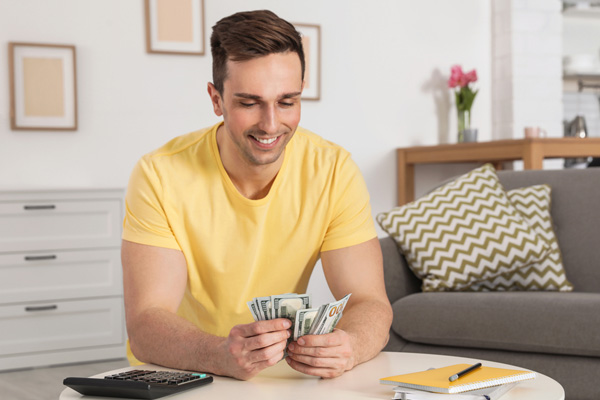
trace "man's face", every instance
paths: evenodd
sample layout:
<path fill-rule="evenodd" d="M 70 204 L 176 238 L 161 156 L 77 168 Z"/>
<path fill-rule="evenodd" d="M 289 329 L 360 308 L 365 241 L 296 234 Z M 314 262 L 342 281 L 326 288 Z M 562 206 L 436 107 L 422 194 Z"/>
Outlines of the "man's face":
<path fill-rule="evenodd" d="M 300 96 L 302 89 L 301 66 L 298 54 L 291 52 L 273 54 L 242 62 L 227 61 L 228 75 L 224 82 L 222 98 L 213 86 L 209 85 L 213 106 L 216 114 L 224 117 L 223 143 L 226 147 L 233 145 L 241 159 L 250 166 L 266 165 L 276 162 L 283 152 L 286 145 L 292 137 L 299 123 L 301 112 Z"/>

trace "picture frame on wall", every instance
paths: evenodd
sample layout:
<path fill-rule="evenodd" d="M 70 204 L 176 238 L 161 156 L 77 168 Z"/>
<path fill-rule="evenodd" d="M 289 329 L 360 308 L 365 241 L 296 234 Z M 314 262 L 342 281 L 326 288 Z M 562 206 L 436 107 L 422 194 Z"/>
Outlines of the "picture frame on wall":
<path fill-rule="evenodd" d="M 305 100 L 320 100 L 321 96 L 321 38 L 320 25 L 299 23 L 294 23 L 295 29 L 301 33 L 306 64 L 305 71 L 305 86 L 301 98 Z"/>
<path fill-rule="evenodd" d="M 147 53 L 191 55 L 205 55 L 205 44 L 204 23 L 205 17 L 203 0 L 145 0 L 146 42 Z"/>
<path fill-rule="evenodd" d="M 12 130 L 77 130 L 77 92 L 76 69 L 76 46 L 70 45 L 10 42 L 8 47 L 9 55 L 10 120 Z"/>

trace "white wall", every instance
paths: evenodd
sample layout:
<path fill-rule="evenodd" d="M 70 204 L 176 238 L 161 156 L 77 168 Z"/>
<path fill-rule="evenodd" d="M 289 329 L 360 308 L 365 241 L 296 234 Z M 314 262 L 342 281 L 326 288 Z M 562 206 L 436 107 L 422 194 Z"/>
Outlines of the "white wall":
<path fill-rule="evenodd" d="M 146 54 L 142 0 L 0 0 L 0 42 L 2 58 L 0 65 L 0 188 L 69 187 L 125 187 L 132 166 L 140 156 L 177 135 L 215 123 L 205 85 L 211 78 L 211 57 Z M 302 125 L 347 148 L 362 170 L 371 194 L 374 214 L 392 208 L 396 201 L 395 147 L 456 142 L 456 121 L 453 97 L 445 85 L 452 64 L 461 64 L 466 70 L 477 68 L 480 90 L 473 109 L 473 124 L 479 128 L 481 141 L 491 139 L 490 5 L 486 0 L 377 0 L 314 0 L 294 1 L 272 0 L 205 0 L 207 42 L 212 25 L 222 17 L 241 10 L 268 8 L 289 21 L 320 24 L 322 33 L 322 101 L 303 103 Z M 9 41 L 74 44 L 77 49 L 79 129 L 73 132 L 10 131 L 6 52 Z M 417 168 L 417 195 L 439 180 L 466 170 L 464 165 L 449 169 L 435 165 Z"/>

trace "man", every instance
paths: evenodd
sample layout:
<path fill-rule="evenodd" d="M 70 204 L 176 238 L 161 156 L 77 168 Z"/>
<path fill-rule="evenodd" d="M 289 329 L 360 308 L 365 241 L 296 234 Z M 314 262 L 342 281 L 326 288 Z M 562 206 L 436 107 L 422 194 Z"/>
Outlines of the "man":
<path fill-rule="evenodd" d="M 381 250 L 375 233 L 366 187 L 358 169 L 345 150 L 299 127 L 304 58 L 300 36 L 293 26 L 267 10 L 234 14 L 216 23 L 211 39 L 214 83 L 207 86 L 216 116 L 223 116 L 223 123 L 179 137 L 140 159 L 132 174 L 127 194 L 122 251 L 126 316 L 130 350 L 128 355 L 133 364 L 140 361 L 246 379 L 282 360 L 291 323 L 287 318 L 254 322 L 245 303 L 255 297 L 290 292 L 303 293 L 319 255 L 331 292 L 337 299 L 352 293 L 336 331 L 323 335 L 307 335 L 288 345 L 286 362 L 293 368 L 307 374 L 332 378 L 375 356 L 386 344 L 392 317 L 383 282 Z"/>

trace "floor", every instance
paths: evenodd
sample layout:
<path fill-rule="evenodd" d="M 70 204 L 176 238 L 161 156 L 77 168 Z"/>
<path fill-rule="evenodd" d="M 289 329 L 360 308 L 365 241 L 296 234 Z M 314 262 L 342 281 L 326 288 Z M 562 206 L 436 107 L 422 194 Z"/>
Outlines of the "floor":
<path fill-rule="evenodd" d="M 4 372 L 0 372 L 0 398 L 9 400 L 57 400 L 65 387 L 62 383 L 63 379 L 70 376 L 81 377 L 86 377 L 112 370 L 125 367 L 129 365 L 126 359 L 81 364 L 77 364 L 20 370 Z"/>

